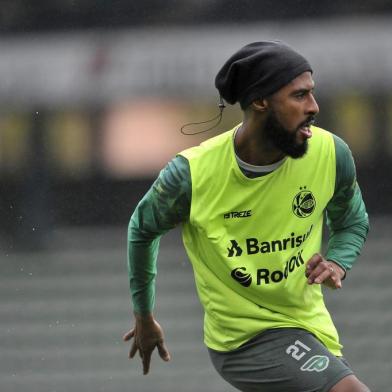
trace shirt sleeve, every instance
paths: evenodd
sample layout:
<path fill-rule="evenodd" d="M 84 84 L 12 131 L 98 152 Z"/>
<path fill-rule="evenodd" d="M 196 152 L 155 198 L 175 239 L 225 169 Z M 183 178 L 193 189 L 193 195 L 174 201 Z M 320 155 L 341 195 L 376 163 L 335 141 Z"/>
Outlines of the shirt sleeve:
<path fill-rule="evenodd" d="M 191 198 L 191 184 L 189 164 L 183 156 L 177 156 L 162 170 L 156 180 L 137 206 L 130 220 L 128 231 L 128 271 L 133 308 L 136 313 L 145 314 L 152 311 L 155 303 L 155 286 L 156 268 L 160 237 L 165 233 L 180 223 L 189 219 Z"/>
<path fill-rule="evenodd" d="M 327 220 L 327 224 L 329 231 L 329 238 L 326 256 L 327 259 L 335 262 L 339 265 L 346 271 L 351 268 L 355 260 L 360 253 L 367 236 L 369 225 L 368 217 L 365 206 L 356 177 L 356 171 L 354 161 L 350 149 L 344 141 L 335 135 L 333 135 L 335 144 L 336 158 L 336 173 L 335 192 L 326 209 Z"/>

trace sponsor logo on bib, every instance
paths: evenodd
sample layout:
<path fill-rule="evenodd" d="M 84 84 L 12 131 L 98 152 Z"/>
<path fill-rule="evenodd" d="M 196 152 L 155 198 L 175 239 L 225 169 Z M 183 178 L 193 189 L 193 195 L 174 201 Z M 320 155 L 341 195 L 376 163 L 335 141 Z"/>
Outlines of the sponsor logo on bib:
<path fill-rule="evenodd" d="M 238 282 L 245 287 L 249 287 L 252 282 L 252 279 L 251 274 L 247 273 L 245 273 L 246 269 L 245 267 L 239 267 L 232 270 L 231 274 L 232 278 Z"/>

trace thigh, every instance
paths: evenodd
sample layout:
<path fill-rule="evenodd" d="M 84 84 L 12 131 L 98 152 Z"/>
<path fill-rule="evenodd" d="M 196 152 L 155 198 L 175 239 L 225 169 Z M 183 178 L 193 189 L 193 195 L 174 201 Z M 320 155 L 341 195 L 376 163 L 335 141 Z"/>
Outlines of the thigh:
<path fill-rule="evenodd" d="M 354 375 L 349 375 L 351 376 L 346 377 L 341 380 L 330 389 L 329 392 L 339 392 L 349 391 L 366 392 L 370 392 L 369 388 L 355 377 Z"/>
<path fill-rule="evenodd" d="M 326 392 L 341 379 L 353 373 L 348 364 L 343 360 L 330 353 L 323 344 L 307 331 L 293 328 L 283 328 L 264 332 L 237 349 L 229 352 L 217 352 L 209 349 L 211 359 L 216 369 L 225 380 L 241 391 L 246 392 Z"/>

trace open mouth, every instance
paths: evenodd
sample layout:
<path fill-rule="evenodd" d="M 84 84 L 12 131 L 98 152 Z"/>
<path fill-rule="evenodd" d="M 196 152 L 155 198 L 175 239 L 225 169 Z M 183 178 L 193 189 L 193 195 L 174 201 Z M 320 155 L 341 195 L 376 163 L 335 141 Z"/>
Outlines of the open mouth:
<path fill-rule="evenodd" d="M 299 132 L 303 137 L 307 139 L 311 137 L 312 137 L 312 132 L 310 128 L 314 123 L 315 122 L 314 119 L 313 119 L 306 122 L 299 128 Z"/>
<path fill-rule="evenodd" d="M 310 138 L 312 135 L 312 131 L 311 131 L 309 126 L 305 126 L 301 127 L 299 131 L 300 131 L 301 135 L 302 135 L 306 138 Z"/>

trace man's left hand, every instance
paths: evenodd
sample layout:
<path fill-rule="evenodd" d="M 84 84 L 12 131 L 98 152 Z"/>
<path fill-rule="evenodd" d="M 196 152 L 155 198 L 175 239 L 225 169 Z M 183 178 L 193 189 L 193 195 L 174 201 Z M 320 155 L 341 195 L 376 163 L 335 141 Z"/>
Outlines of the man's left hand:
<path fill-rule="evenodd" d="M 342 279 L 345 275 L 345 271 L 337 264 L 331 261 L 326 260 L 322 255 L 318 254 L 314 254 L 306 263 L 306 270 L 305 274 L 308 279 L 308 284 L 323 284 L 328 287 L 333 289 L 337 289 L 342 287 Z"/>

